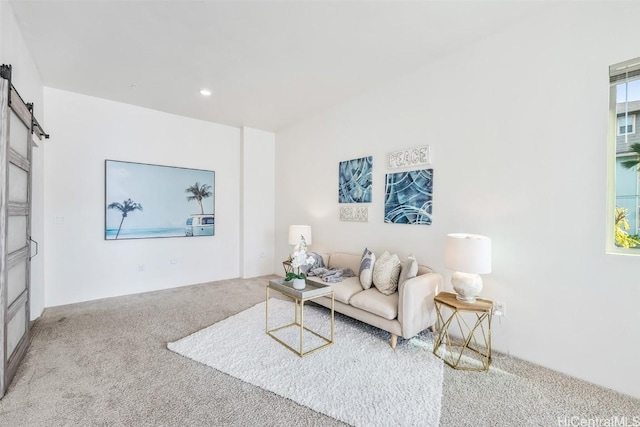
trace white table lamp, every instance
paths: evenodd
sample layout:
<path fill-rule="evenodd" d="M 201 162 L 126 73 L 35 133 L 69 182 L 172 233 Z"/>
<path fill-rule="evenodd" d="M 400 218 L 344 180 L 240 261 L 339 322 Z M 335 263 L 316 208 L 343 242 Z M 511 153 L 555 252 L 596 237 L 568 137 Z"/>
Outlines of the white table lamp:
<path fill-rule="evenodd" d="M 305 245 L 310 245 L 312 242 L 312 233 L 311 226 L 307 225 L 291 225 L 289 228 L 289 233 L 288 242 L 290 245 L 294 245 L 298 246 L 304 239 Z"/>
<path fill-rule="evenodd" d="M 470 234 L 456 233 L 447 235 L 445 247 L 445 266 L 454 271 L 451 281 L 458 300 L 468 302 L 475 302 L 477 296 L 482 291 L 482 279 L 478 274 L 486 274 L 491 272 L 491 239 L 485 236 Z"/>

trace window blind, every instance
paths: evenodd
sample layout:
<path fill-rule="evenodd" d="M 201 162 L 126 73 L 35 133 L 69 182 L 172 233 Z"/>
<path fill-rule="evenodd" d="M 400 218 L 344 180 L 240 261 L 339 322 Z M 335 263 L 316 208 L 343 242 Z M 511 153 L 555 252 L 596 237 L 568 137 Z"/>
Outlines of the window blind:
<path fill-rule="evenodd" d="M 609 71 L 610 77 L 610 81 L 611 85 L 623 82 L 626 80 L 634 80 L 640 77 L 640 58 L 637 58 L 630 60 L 610 66 Z"/>

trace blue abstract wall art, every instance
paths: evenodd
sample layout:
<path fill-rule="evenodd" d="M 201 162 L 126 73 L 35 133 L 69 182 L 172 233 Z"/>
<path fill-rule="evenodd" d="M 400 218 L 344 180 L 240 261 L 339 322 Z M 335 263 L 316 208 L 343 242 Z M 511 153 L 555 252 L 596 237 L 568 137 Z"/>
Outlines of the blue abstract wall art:
<path fill-rule="evenodd" d="M 372 199 L 372 180 L 373 156 L 366 157 L 339 162 L 339 203 L 370 203 Z"/>
<path fill-rule="evenodd" d="M 385 223 L 414 224 L 430 225 L 432 221 L 433 172 L 433 169 L 418 170 L 386 174 L 385 198 L 384 205 L 385 209 L 384 218 Z"/>

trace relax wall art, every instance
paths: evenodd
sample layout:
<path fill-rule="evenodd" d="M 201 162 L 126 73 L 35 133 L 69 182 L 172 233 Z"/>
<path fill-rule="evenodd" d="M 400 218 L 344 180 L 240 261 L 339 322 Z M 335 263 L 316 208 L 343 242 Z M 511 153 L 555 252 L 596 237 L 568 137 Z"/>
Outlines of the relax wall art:
<path fill-rule="evenodd" d="M 418 224 L 429 225 L 432 221 L 433 170 L 434 169 L 418 170 L 387 174 L 386 179 L 384 209 L 384 219 L 385 223 Z"/>
<path fill-rule="evenodd" d="M 372 199 L 372 180 L 373 156 L 366 157 L 339 162 L 339 203 L 370 203 Z"/>
<path fill-rule="evenodd" d="M 211 236 L 215 234 L 214 208 L 215 204 L 215 172 L 203 170 L 109 160 L 105 160 L 105 240 L 169 237 Z"/>

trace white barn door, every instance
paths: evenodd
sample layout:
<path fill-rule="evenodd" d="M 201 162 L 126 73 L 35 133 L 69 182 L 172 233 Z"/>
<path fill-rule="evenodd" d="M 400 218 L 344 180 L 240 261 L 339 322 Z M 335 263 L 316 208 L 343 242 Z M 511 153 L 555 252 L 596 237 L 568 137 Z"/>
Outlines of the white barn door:
<path fill-rule="evenodd" d="M 0 131 L 0 309 L 0 397 L 4 396 L 29 346 L 29 331 L 31 235 L 31 178 L 32 130 L 33 122 L 31 108 L 25 104 L 6 78 L 0 78 Z"/>

